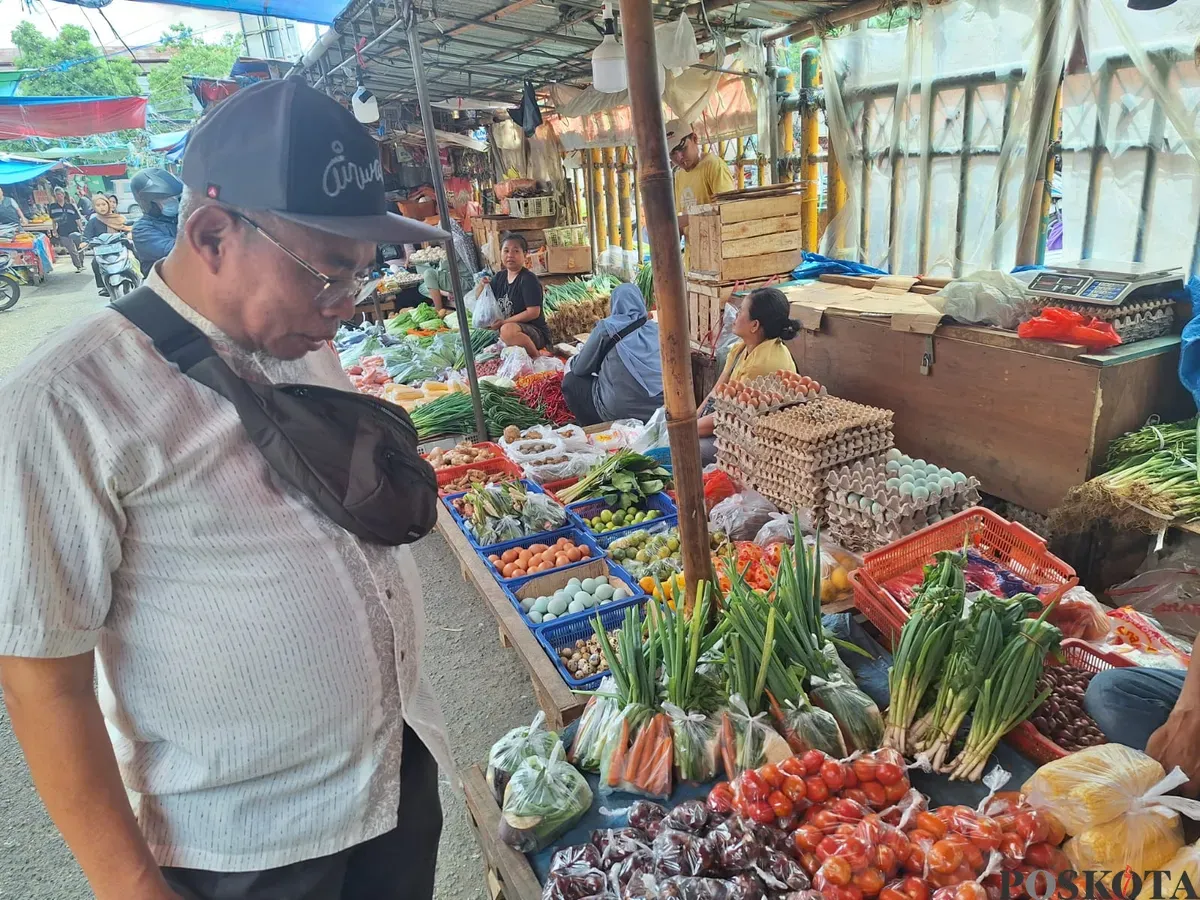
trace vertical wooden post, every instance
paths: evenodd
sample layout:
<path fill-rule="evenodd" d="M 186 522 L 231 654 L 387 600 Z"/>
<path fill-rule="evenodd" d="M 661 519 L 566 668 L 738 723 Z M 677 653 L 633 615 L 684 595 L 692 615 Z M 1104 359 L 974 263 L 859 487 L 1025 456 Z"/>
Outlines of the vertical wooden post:
<path fill-rule="evenodd" d="M 604 197 L 606 204 L 606 218 L 608 230 L 608 245 L 617 247 L 621 245 L 615 165 L 615 156 L 613 148 L 609 147 L 603 149 L 603 167 Z"/>
<path fill-rule="evenodd" d="M 595 220 L 595 242 L 596 252 L 599 257 L 607 247 L 608 235 L 604 195 L 603 161 L 600 149 L 591 149 L 590 154 L 592 173 L 592 209 Z"/>
<path fill-rule="evenodd" d="M 594 177 L 593 151 L 582 149 L 581 154 L 584 165 L 583 171 L 590 242 L 590 253 L 593 273 L 598 271 L 598 265 L 602 232 L 598 225 L 598 208 Z"/>
<path fill-rule="evenodd" d="M 632 188 L 634 212 L 634 227 L 636 248 L 639 266 L 641 265 L 644 257 L 642 233 L 644 218 L 638 172 L 638 159 L 636 147 L 631 147 L 630 152 L 632 171 Z M 653 298 L 644 298 L 649 305 Z"/>
<path fill-rule="evenodd" d="M 819 53 L 814 47 L 803 51 L 801 58 L 801 146 L 800 175 L 803 186 L 801 211 L 802 239 L 804 249 L 811 252 L 818 250 L 819 234 L 819 175 L 817 157 L 819 150 L 818 112 L 815 100 Z"/>
<path fill-rule="evenodd" d="M 1036 129 L 1038 122 L 1046 120 L 1046 141 L 1040 146 L 1030 146 L 1025 162 L 1021 201 L 1024 205 L 1021 214 L 1015 261 L 1017 265 L 1035 264 L 1038 259 L 1038 244 L 1044 199 L 1048 192 L 1046 157 L 1055 138 L 1050 129 L 1057 93 L 1062 77 L 1062 61 L 1058 55 L 1058 49 L 1062 0 L 1039 0 L 1039 27 L 1035 60 L 1031 74 L 1026 83 L 1032 90 L 1030 121 Z"/>
<path fill-rule="evenodd" d="M 680 238 L 658 84 L 658 72 L 652 8 L 648 0 L 619 0 L 626 52 L 630 102 L 651 248 L 660 335 L 664 397 L 677 498 L 682 557 L 686 584 L 685 608 L 690 610 L 695 600 L 697 582 L 711 577 L 711 560 L 704 500 L 695 401 L 693 392 L 683 265 L 679 249 Z"/>
<path fill-rule="evenodd" d="M 1055 103 L 1051 121 L 1045 175 L 1045 183 L 1037 244 L 1037 265 L 1045 264 L 1046 243 L 1048 232 L 1052 202 L 1051 191 L 1055 173 L 1055 148 L 1058 142 L 1061 128 L 1062 112 L 1062 86 L 1060 82 L 1055 98 Z"/>
<path fill-rule="evenodd" d="M 736 176 L 736 186 L 739 191 L 745 189 L 745 171 L 744 167 L 745 149 L 745 142 L 744 137 L 739 136 L 736 141 L 736 145 L 737 159 L 735 164 Z"/>
<path fill-rule="evenodd" d="M 622 146 L 618 151 L 617 163 L 618 167 L 618 194 L 620 223 L 621 247 L 627 251 L 632 251 L 634 247 L 632 229 L 631 204 L 631 184 L 629 158 L 630 154 L 628 148 Z"/>

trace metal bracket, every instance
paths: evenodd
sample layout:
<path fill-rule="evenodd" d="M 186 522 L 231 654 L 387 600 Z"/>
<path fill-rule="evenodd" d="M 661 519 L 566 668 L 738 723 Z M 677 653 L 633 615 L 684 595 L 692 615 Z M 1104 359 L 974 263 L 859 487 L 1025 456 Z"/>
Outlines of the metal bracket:
<path fill-rule="evenodd" d="M 920 374 L 926 376 L 930 375 L 933 364 L 935 360 L 934 349 L 934 340 L 932 335 L 926 335 L 925 340 L 925 350 L 922 355 L 920 367 Z"/>

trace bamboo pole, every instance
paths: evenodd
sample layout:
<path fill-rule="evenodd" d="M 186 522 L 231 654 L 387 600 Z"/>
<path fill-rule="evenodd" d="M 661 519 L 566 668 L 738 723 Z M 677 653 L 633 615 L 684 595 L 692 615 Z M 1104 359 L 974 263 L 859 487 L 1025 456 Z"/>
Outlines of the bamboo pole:
<path fill-rule="evenodd" d="M 631 184 L 629 159 L 630 155 L 627 147 L 621 147 L 618 151 L 618 194 L 620 223 L 621 247 L 627 251 L 632 251 L 634 247 L 632 228 L 631 197 Z"/>
<path fill-rule="evenodd" d="M 1046 157 L 1055 138 L 1050 127 L 1058 89 L 1062 78 L 1062 61 L 1058 54 L 1062 0 L 1039 0 L 1039 19 L 1042 29 L 1039 35 L 1031 77 L 1025 82 L 1032 89 L 1030 120 L 1034 128 L 1045 127 L 1044 140 L 1037 146 L 1031 145 L 1025 161 L 1021 200 L 1024 207 L 1020 212 L 1021 217 L 1015 261 L 1017 265 L 1036 264 L 1038 257 L 1037 242 L 1039 237 L 1044 195 L 1048 193 Z M 1043 136 L 1041 132 L 1035 131 L 1034 136 Z M 1044 119 L 1046 124 L 1038 126 Z"/>
<path fill-rule="evenodd" d="M 606 204 L 606 218 L 608 230 L 608 245 L 616 247 L 621 246 L 620 225 L 615 167 L 615 156 L 613 148 L 609 147 L 603 150 L 604 197 Z"/>
<path fill-rule="evenodd" d="M 594 169 L 592 153 L 585 149 L 580 152 L 584 165 L 584 182 L 590 243 L 590 253 L 593 273 L 598 271 L 599 245 L 601 236 L 597 226 L 598 222 L 596 212 L 597 208 L 594 177 Z"/>
<path fill-rule="evenodd" d="M 1055 173 L 1055 149 L 1059 140 L 1062 118 L 1062 86 L 1060 82 L 1055 98 L 1055 103 L 1052 116 L 1045 175 L 1046 181 L 1044 188 L 1037 246 L 1037 265 L 1045 265 L 1046 242 L 1050 221 L 1052 203 L 1051 190 Z"/>
<path fill-rule="evenodd" d="M 648 223 L 660 335 L 664 397 L 677 498 L 682 557 L 686 584 L 685 609 L 690 610 L 695 601 L 697 581 L 711 578 L 711 561 L 704 498 L 695 402 L 693 391 L 683 266 L 679 248 L 680 238 L 658 84 L 658 66 L 654 38 L 654 18 L 649 0 L 620 0 L 629 84 L 629 98 L 641 172 L 641 185 Z"/>
<path fill-rule="evenodd" d="M 736 149 L 737 157 L 735 166 L 736 174 L 736 186 L 739 191 L 745 189 L 745 142 L 744 137 L 739 136 L 736 141 Z"/>
<path fill-rule="evenodd" d="M 594 213 L 595 225 L 594 229 L 595 239 L 594 245 L 598 257 L 607 247 L 608 232 L 606 221 L 604 194 L 603 163 L 600 149 L 592 149 L 590 153 L 592 176 L 592 209 Z"/>
<path fill-rule="evenodd" d="M 631 147 L 630 152 L 632 168 L 632 186 L 634 210 L 634 224 L 636 248 L 639 266 L 643 262 L 645 254 L 642 234 L 644 222 L 644 214 L 638 172 L 638 159 L 636 147 Z M 652 303 L 652 298 L 645 298 L 648 304 Z"/>
<path fill-rule="evenodd" d="M 819 148 L 818 111 L 814 98 L 818 77 L 818 52 L 814 49 L 802 51 L 801 60 L 801 88 L 803 96 L 803 105 L 801 115 L 801 147 L 800 176 L 803 185 L 801 215 L 803 249 L 814 253 L 818 248 L 819 238 L 819 175 L 817 159 Z"/>

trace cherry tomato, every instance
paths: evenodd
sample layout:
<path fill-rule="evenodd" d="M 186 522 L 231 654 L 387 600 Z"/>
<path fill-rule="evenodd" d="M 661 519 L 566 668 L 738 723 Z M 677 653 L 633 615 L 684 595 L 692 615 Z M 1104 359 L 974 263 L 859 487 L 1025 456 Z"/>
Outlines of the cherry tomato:
<path fill-rule="evenodd" d="M 873 897 L 879 894 L 885 883 L 885 876 L 878 868 L 869 867 L 860 871 L 854 875 L 852 881 L 862 892 L 865 897 Z"/>
<path fill-rule="evenodd" d="M 876 780 L 884 786 L 894 785 L 901 781 L 904 777 L 904 770 L 901 766 L 894 763 L 882 763 L 877 766 L 876 771 Z"/>
<path fill-rule="evenodd" d="M 765 825 L 773 825 L 775 821 L 775 812 L 767 801 L 752 801 L 747 804 L 747 813 L 754 822 Z"/>
<path fill-rule="evenodd" d="M 824 838 L 823 834 L 816 828 L 810 825 L 802 825 L 792 833 L 792 840 L 797 852 L 812 852 L 816 850 Z"/>
<path fill-rule="evenodd" d="M 1011 833 L 1016 831 L 1016 818 L 1015 814 L 1002 814 L 994 817 L 996 822 L 1000 826 L 1002 831 L 1006 833 Z"/>
<path fill-rule="evenodd" d="M 968 841 L 960 846 L 963 853 L 964 863 L 971 871 L 971 878 L 983 871 L 985 864 L 983 853 L 981 849 L 973 843 Z"/>
<path fill-rule="evenodd" d="M 984 816 L 977 819 L 972 830 L 964 832 L 979 849 L 985 852 L 989 852 L 998 848 L 1003 833 L 996 820 L 990 817 Z"/>
<path fill-rule="evenodd" d="M 829 788 L 831 793 L 838 793 L 845 785 L 845 778 L 841 763 L 832 759 L 825 762 L 820 769 L 820 776 L 825 782 Z"/>
<path fill-rule="evenodd" d="M 852 800 L 864 807 L 870 808 L 870 802 L 868 796 L 861 788 L 856 787 L 843 790 L 841 795 L 843 799 Z"/>
<path fill-rule="evenodd" d="M 860 788 L 866 797 L 869 805 L 874 809 L 879 810 L 884 808 L 888 805 L 887 794 L 887 790 L 882 784 L 877 781 L 860 781 Z"/>
<path fill-rule="evenodd" d="M 1016 831 L 1030 843 L 1035 843 L 1045 841 L 1049 835 L 1049 828 L 1047 820 L 1036 810 L 1025 810 L 1016 815 Z"/>
<path fill-rule="evenodd" d="M 828 885 L 822 890 L 822 894 L 825 900 L 863 900 L 863 895 L 860 889 L 854 883 L 843 887 Z"/>
<path fill-rule="evenodd" d="M 803 851 L 798 856 L 798 860 L 805 871 L 809 876 L 813 876 L 818 870 L 820 866 L 820 861 L 812 851 Z"/>
<path fill-rule="evenodd" d="M 801 757 L 793 756 L 784 760 L 778 764 L 778 768 L 786 775 L 804 777 L 807 773 Z"/>
<path fill-rule="evenodd" d="M 734 802 L 734 792 L 732 786 L 727 782 L 721 782 L 713 787 L 707 798 L 707 806 L 710 811 L 720 814 L 727 814 L 732 811 Z"/>
<path fill-rule="evenodd" d="M 739 778 L 741 793 L 747 801 L 754 802 L 766 801 L 771 792 L 771 788 L 758 772 L 754 770 L 746 770 Z"/>
<path fill-rule="evenodd" d="M 987 892 L 983 885 L 976 881 L 970 880 L 959 884 L 955 890 L 955 900 L 988 900 Z"/>
<path fill-rule="evenodd" d="M 860 783 L 873 781 L 877 780 L 876 775 L 877 763 L 873 758 L 866 756 L 855 759 L 852 765 L 857 779 Z"/>
<path fill-rule="evenodd" d="M 844 858 L 836 856 L 831 856 L 825 860 L 819 872 L 830 885 L 840 887 L 849 885 L 852 879 L 852 871 L 850 863 Z"/>
<path fill-rule="evenodd" d="M 831 810 L 840 821 L 851 822 L 856 822 L 862 819 L 868 811 L 867 808 L 850 799 L 842 798 L 833 802 Z"/>
<path fill-rule="evenodd" d="M 828 858 L 841 855 L 844 848 L 844 840 L 840 837 L 832 835 L 827 835 L 822 838 L 815 851 L 818 858 L 823 862 Z"/>
<path fill-rule="evenodd" d="M 757 770 L 759 774 L 767 784 L 776 789 L 782 785 L 785 774 L 780 771 L 779 767 L 771 763 L 767 763 Z"/>
<path fill-rule="evenodd" d="M 945 836 L 947 832 L 947 826 L 943 821 L 933 814 L 927 811 L 922 811 L 917 814 L 914 820 L 918 829 L 928 833 L 935 839 L 939 839 Z"/>
<path fill-rule="evenodd" d="M 896 851 L 891 847 L 884 844 L 880 844 L 875 847 L 874 859 L 873 861 L 875 866 L 889 877 L 894 876 L 899 866 L 899 861 Z"/>
<path fill-rule="evenodd" d="M 908 895 L 906 894 L 897 887 L 892 885 L 888 885 L 879 893 L 879 900 L 909 900 Z"/>
<path fill-rule="evenodd" d="M 822 751 L 816 750 L 810 750 L 803 754 L 801 758 L 807 775 L 812 776 L 818 774 L 828 757 Z"/>
<path fill-rule="evenodd" d="M 1050 869 L 1054 853 L 1056 848 L 1048 842 L 1039 842 L 1030 845 L 1026 851 L 1023 861 L 1034 868 L 1045 869 Z"/>
<path fill-rule="evenodd" d="M 1056 846 L 1061 845 L 1066 835 L 1064 825 L 1058 817 L 1051 813 L 1043 810 L 1041 814 L 1045 821 L 1047 826 L 1047 835 L 1046 842 Z"/>
<path fill-rule="evenodd" d="M 844 839 L 844 844 L 840 855 L 848 861 L 854 871 L 858 871 L 868 866 L 869 862 L 868 845 L 854 836 L 849 836 Z"/>
<path fill-rule="evenodd" d="M 830 796 L 829 788 L 825 781 L 818 776 L 811 775 L 805 779 L 807 799 L 815 803 L 822 803 L 828 800 Z"/>
<path fill-rule="evenodd" d="M 885 787 L 885 791 L 888 802 L 892 804 L 900 802 L 910 790 L 909 780 L 905 777 L 900 781 Z"/>
<path fill-rule="evenodd" d="M 782 819 L 792 816 L 794 811 L 793 803 L 783 792 L 776 790 L 771 793 L 768 799 L 768 802 L 776 817 Z"/>
<path fill-rule="evenodd" d="M 951 874 L 963 863 L 963 853 L 960 847 L 953 843 L 945 840 L 938 840 L 930 847 L 926 854 L 926 860 L 929 867 L 933 872 L 940 874 Z"/>
<path fill-rule="evenodd" d="M 825 834 L 831 833 L 839 823 L 835 815 L 829 810 L 824 808 L 814 810 L 809 823 Z"/>
<path fill-rule="evenodd" d="M 1005 832 L 1002 836 L 998 848 L 999 852 L 1008 860 L 1014 862 L 1018 862 L 1023 859 L 1028 846 L 1028 842 L 1018 834 Z"/>
<path fill-rule="evenodd" d="M 839 764 L 842 770 L 844 781 L 843 788 L 847 790 L 858 788 L 858 779 L 856 774 L 852 765 L 846 764 Z"/>
<path fill-rule="evenodd" d="M 902 863 L 902 867 L 905 871 L 915 875 L 923 875 L 925 871 L 925 850 L 915 843 L 910 846 L 910 850 L 908 855 Z"/>
<path fill-rule="evenodd" d="M 928 886 L 921 878 L 913 876 L 908 876 L 903 879 L 901 886 L 901 890 L 912 900 L 928 900 L 929 896 L 929 891 Z"/>
<path fill-rule="evenodd" d="M 783 784 L 780 789 L 796 806 L 806 799 L 806 786 L 802 777 L 789 775 L 784 778 Z"/>

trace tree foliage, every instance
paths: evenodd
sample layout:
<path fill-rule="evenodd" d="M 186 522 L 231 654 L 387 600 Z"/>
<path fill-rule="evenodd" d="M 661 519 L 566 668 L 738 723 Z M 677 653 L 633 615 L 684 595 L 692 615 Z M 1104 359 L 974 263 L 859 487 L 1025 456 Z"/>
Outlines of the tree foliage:
<path fill-rule="evenodd" d="M 48 37 L 29 21 L 23 21 L 11 32 L 11 38 L 19 53 L 13 64 L 18 68 L 39 69 L 39 73 L 23 78 L 17 93 L 28 96 L 133 96 L 140 93 L 138 82 L 139 68 L 127 57 L 104 58 L 102 50 L 92 43 L 89 32 L 81 26 L 70 24 L 63 26 L 56 38 Z M 67 62 L 76 63 L 60 70 L 55 67 Z"/>
<path fill-rule="evenodd" d="M 179 121 L 190 120 L 196 116 L 189 89 L 184 80 L 184 76 L 197 75 L 215 77 L 227 77 L 233 64 L 242 52 L 242 40 L 240 35 L 230 33 L 223 36 L 220 42 L 207 43 L 193 34 L 192 29 L 177 22 L 160 39 L 161 46 L 175 49 L 170 61 L 165 65 L 155 67 L 149 71 L 150 104 L 158 115 Z"/>

